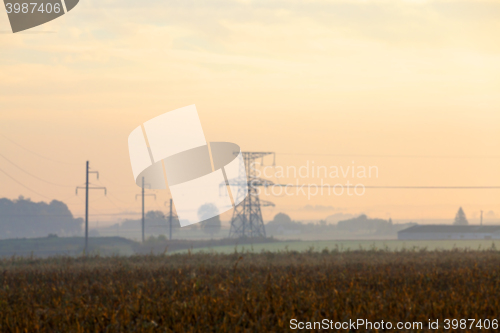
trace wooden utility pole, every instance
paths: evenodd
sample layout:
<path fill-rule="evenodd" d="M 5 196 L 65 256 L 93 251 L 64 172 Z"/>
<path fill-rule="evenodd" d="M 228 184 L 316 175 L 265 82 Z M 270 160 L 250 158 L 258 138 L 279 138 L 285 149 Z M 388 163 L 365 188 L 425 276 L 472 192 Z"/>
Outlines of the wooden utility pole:
<path fill-rule="evenodd" d="M 156 195 L 154 194 L 145 194 L 145 185 L 151 186 L 149 184 L 145 184 L 145 180 L 143 176 L 142 178 L 142 191 L 140 195 L 141 195 L 142 197 L 142 224 L 142 241 L 144 244 L 145 240 L 145 196 L 154 196 L 156 201 Z M 138 195 L 136 195 L 136 200 L 137 198 Z"/>
<path fill-rule="evenodd" d="M 173 200 L 171 198 L 170 201 L 170 205 L 169 222 L 169 240 L 172 240 L 172 220 L 173 216 L 172 215 L 172 204 Z"/>
<path fill-rule="evenodd" d="M 145 200 L 144 196 L 145 192 L 144 187 L 144 177 L 142 177 L 142 241 L 144 244 L 145 238 Z"/>
<path fill-rule="evenodd" d="M 85 203 L 85 242 L 84 253 L 87 254 L 88 250 L 88 236 L 89 214 L 89 190 L 96 189 L 104 190 L 105 191 L 105 195 L 107 195 L 107 189 L 104 187 L 90 187 L 89 179 L 89 175 L 90 173 L 94 173 L 97 175 L 97 179 L 99 179 L 99 175 L 98 171 L 90 171 L 89 162 L 88 160 L 86 163 L 86 178 L 85 187 L 76 187 L 76 194 L 78 194 L 78 189 L 85 189 L 85 194 L 86 198 Z"/>
<path fill-rule="evenodd" d="M 169 223 L 169 240 L 172 240 L 173 222 L 174 218 L 178 218 L 178 216 L 173 213 L 173 201 L 171 198 L 169 201 L 170 204 L 168 221 Z M 168 202 L 164 202 L 164 206 L 166 206 Z"/>

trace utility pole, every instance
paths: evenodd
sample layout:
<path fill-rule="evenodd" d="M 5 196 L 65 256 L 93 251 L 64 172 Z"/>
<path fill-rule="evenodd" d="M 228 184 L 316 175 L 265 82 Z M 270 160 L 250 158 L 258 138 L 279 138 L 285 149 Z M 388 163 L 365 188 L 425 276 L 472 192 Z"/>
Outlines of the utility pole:
<path fill-rule="evenodd" d="M 78 194 L 78 189 L 85 189 L 86 194 L 85 207 L 85 244 L 84 253 L 87 254 L 88 248 L 88 227 L 89 221 L 88 217 L 89 209 L 89 190 L 93 189 L 97 189 L 104 190 L 105 194 L 106 195 L 107 195 L 107 191 L 106 187 L 89 187 L 90 183 L 89 182 L 89 174 L 91 173 L 95 173 L 97 177 L 97 179 L 99 179 L 99 175 L 98 171 L 90 171 L 89 162 L 88 160 L 86 163 L 86 178 L 85 187 L 76 187 L 76 194 Z"/>
<path fill-rule="evenodd" d="M 154 196 L 156 201 L 156 195 L 154 194 L 145 194 L 145 185 L 151 186 L 149 185 L 151 184 L 145 184 L 145 180 L 143 176 L 142 179 L 142 191 L 140 195 L 143 197 L 142 198 L 142 241 L 144 244 L 145 238 L 145 196 Z M 137 196 L 136 194 L 136 200 L 138 195 Z"/>
<path fill-rule="evenodd" d="M 168 217 L 169 225 L 169 240 L 172 240 L 172 229 L 173 219 L 176 218 L 177 218 L 177 216 L 173 214 L 173 201 L 171 198 L 169 202 L 170 203 L 169 218 Z M 165 201 L 164 206 L 166 206 L 167 202 L 166 203 Z"/>
<path fill-rule="evenodd" d="M 480 223 L 481 227 L 483 224 L 483 212 L 481 209 Z"/>
<path fill-rule="evenodd" d="M 142 177 L 142 241 L 144 244 L 145 238 L 145 204 L 144 191 L 145 193 L 144 186 L 144 177 Z"/>
<path fill-rule="evenodd" d="M 172 240 L 172 203 L 173 201 L 171 197 L 170 201 L 170 205 L 169 222 L 169 240 Z"/>

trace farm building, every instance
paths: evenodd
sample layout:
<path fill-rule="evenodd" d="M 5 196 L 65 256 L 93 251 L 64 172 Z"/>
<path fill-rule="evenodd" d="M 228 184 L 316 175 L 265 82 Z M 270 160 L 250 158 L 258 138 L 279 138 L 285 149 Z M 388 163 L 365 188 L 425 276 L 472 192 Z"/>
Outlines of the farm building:
<path fill-rule="evenodd" d="M 482 239 L 500 239 L 500 225 L 490 225 L 486 226 L 474 225 L 416 225 L 398 232 L 398 240 L 432 240 L 461 239 L 467 240 Z"/>

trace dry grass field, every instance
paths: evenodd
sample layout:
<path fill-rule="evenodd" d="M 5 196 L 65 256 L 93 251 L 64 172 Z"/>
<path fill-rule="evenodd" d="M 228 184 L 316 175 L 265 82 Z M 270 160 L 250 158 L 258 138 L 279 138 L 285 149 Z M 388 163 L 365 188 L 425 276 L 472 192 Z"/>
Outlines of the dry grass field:
<path fill-rule="evenodd" d="M 336 251 L 227 254 L 176 254 L 167 256 L 97 257 L 30 259 L 11 258 L 0 261 L 0 332 L 277 332 L 290 331 L 290 320 L 307 321 L 320 321 L 324 319 L 342 322 L 361 318 L 372 321 L 419 321 L 427 325 L 429 319 L 437 320 L 470 318 L 477 320 L 498 319 L 500 304 L 500 252 L 492 249 L 480 251 L 455 250 L 449 251 Z M 431 331 L 425 327 L 409 331 Z M 477 331 L 477 328 L 459 331 Z"/>

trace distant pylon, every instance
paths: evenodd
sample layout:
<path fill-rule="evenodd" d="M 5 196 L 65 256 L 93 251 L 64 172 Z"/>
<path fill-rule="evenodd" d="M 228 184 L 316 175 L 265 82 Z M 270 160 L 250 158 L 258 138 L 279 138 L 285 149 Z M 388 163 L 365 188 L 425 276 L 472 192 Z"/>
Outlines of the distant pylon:
<path fill-rule="evenodd" d="M 266 233 L 262 216 L 261 207 L 270 206 L 275 206 L 271 202 L 260 200 L 259 197 L 257 187 L 264 186 L 272 186 L 274 182 L 256 177 L 255 160 L 275 153 L 269 152 L 242 152 L 243 161 L 240 165 L 240 179 L 227 180 L 230 185 L 235 185 L 239 187 L 237 198 L 241 198 L 245 193 L 245 185 L 248 189 L 248 194 L 242 202 L 235 207 L 232 218 L 229 236 L 234 238 L 243 237 L 266 237 Z M 246 179 L 244 178 L 245 170 L 247 175 Z"/>

